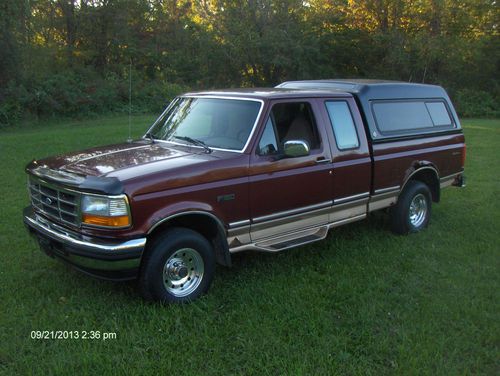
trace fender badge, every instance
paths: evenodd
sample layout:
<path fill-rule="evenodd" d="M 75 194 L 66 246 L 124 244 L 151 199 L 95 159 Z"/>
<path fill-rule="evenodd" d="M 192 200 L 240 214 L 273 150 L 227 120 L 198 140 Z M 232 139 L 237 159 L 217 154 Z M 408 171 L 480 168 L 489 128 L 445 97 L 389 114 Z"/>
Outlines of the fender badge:
<path fill-rule="evenodd" d="M 233 193 L 231 194 L 217 196 L 217 202 L 221 202 L 233 200 L 235 199 L 235 194 Z"/>

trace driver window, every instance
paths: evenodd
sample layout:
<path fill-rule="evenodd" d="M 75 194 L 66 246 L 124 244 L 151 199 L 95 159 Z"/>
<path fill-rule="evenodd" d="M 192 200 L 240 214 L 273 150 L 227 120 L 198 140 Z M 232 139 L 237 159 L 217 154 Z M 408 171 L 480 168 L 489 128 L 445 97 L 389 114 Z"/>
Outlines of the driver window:
<path fill-rule="evenodd" d="M 315 123 L 311 105 L 306 102 L 293 102 L 291 103 L 278 103 L 273 106 L 264 131 L 259 144 L 259 155 L 265 155 L 274 154 L 283 149 L 283 146 L 286 141 L 297 140 L 305 141 L 311 150 L 321 147 L 318 132 Z"/>

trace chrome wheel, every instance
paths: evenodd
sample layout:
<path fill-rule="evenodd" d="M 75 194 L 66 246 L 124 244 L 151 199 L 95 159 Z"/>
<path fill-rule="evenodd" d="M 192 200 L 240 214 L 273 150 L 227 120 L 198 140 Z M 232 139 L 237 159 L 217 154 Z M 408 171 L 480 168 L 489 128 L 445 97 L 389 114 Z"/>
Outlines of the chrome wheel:
<path fill-rule="evenodd" d="M 410 223 L 413 227 L 417 228 L 421 226 L 425 221 L 427 216 L 428 208 L 427 199 L 422 193 L 418 193 L 420 194 L 415 195 L 412 200 L 410 204 L 409 211 L 409 217 Z"/>
<path fill-rule="evenodd" d="M 164 266 L 163 271 L 163 279 L 166 290 L 172 295 L 176 297 L 184 297 L 193 293 L 200 284 L 203 278 L 204 272 L 204 264 L 202 256 L 195 249 L 189 248 L 183 248 L 176 251 L 169 257 Z"/>

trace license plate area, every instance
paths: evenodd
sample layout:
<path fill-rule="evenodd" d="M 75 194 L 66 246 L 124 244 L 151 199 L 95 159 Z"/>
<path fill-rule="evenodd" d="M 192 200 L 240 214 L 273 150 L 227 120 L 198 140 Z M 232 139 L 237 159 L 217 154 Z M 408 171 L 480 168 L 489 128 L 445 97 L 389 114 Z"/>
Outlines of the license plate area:
<path fill-rule="evenodd" d="M 57 255 L 62 256 L 68 256 L 68 254 L 64 249 L 61 243 L 58 242 L 51 239 L 40 234 L 37 234 L 37 239 L 40 247 L 42 251 L 51 257 L 53 257 Z"/>

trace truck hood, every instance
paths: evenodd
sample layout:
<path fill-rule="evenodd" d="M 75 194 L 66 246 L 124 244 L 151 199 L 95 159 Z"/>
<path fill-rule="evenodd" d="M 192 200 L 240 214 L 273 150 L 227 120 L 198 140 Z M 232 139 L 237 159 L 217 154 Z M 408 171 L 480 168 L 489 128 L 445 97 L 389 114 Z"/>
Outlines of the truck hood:
<path fill-rule="evenodd" d="M 33 161 L 26 166 L 27 172 L 40 178 L 46 179 L 71 186 L 78 190 L 109 194 L 116 194 L 127 193 L 130 197 L 141 194 L 235 178 L 241 178 L 247 174 L 246 169 L 248 165 L 248 155 L 219 150 L 214 150 L 211 154 L 198 147 L 184 146 L 161 142 L 151 143 L 147 140 L 139 140 L 134 142 L 105 146 L 61 155 Z"/>
<path fill-rule="evenodd" d="M 45 166 L 49 168 L 67 172 L 74 173 L 85 176 L 105 176 L 116 171 L 126 168 L 139 165 L 143 165 L 154 162 L 185 157 L 191 154 L 187 152 L 165 146 L 158 143 L 152 144 L 141 141 L 111 145 L 66 154 L 48 158 L 37 161 L 38 165 Z"/>

